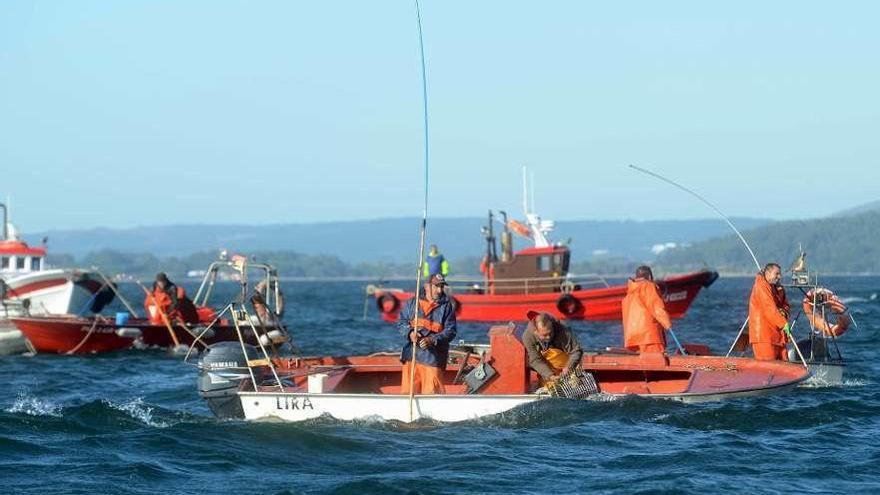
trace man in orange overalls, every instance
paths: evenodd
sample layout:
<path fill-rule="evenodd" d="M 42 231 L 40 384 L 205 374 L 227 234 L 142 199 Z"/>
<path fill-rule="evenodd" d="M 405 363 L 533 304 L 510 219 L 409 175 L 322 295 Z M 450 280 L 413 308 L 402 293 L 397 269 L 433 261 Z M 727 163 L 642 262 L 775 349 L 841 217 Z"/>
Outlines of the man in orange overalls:
<path fill-rule="evenodd" d="M 410 379 L 414 344 L 416 346 L 414 379 L 412 384 L 416 394 L 444 394 L 443 374 L 447 363 L 450 343 L 457 334 L 457 325 L 454 306 L 444 292 L 446 284 L 445 278 L 440 274 L 433 274 L 424 286 L 424 294 L 407 302 L 401 311 L 397 326 L 405 340 L 400 359 L 403 364 L 401 387 L 401 394 L 409 394 L 411 386 Z M 416 313 L 419 319 L 416 325 Z"/>
<path fill-rule="evenodd" d="M 180 295 L 177 286 L 172 282 L 168 278 L 164 271 L 157 274 L 151 292 L 145 297 L 144 306 L 147 311 L 147 315 L 151 322 L 158 323 L 163 323 L 162 314 L 170 319 L 175 315 L 179 305 Z"/>
<path fill-rule="evenodd" d="M 787 315 L 789 310 L 784 291 L 778 284 L 781 277 L 781 267 L 775 263 L 769 263 L 756 276 L 749 302 L 749 340 L 752 346 L 754 357 L 758 360 L 778 360 L 787 361 L 786 350 L 786 334 L 789 329 Z"/>
<path fill-rule="evenodd" d="M 642 353 L 649 352 L 665 352 L 666 346 L 666 339 L 664 330 L 671 330 L 672 325 L 658 287 L 653 281 L 653 275 L 650 267 L 642 265 L 636 269 L 635 278 L 629 280 L 627 284 L 627 293 L 622 303 L 624 340 L 624 348 Z"/>

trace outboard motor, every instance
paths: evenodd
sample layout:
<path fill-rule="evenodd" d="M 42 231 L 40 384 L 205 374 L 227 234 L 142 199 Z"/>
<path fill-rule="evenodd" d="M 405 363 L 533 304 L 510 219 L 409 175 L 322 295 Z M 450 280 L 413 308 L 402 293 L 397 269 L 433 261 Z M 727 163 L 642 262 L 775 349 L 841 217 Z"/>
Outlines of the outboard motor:
<path fill-rule="evenodd" d="M 205 399 L 212 412 L 219 418 L 244 418 L 243 410 L 237 393 L 242 380 L 250 379 L 247 363 L 247 359 L 256 359 L 258 355 L 257 347 L 245 345 L 247 355 L 243 352 L 240 342 L 221 342 L 208 347 L 202 354 L 198 362 L 199 373 L 198 382 L 198 391 L 200 396 Z"/>

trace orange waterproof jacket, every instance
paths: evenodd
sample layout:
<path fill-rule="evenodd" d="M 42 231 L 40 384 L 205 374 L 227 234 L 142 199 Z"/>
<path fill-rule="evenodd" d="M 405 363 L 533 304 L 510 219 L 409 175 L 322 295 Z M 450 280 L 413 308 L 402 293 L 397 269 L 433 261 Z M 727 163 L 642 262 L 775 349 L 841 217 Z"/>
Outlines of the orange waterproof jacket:
<path fill-rule="evenodd" d="M 782 301 L 775 288 L 770 285 L 764 278 L 762 274 L 757 274 L 749 300 L 749 343 L 768 343 L 781 346 L 785 344 L 785 339 L 781 331 L 787 321 L 781 310 L 779 304 L 788 305 L 784 300 L 784 291 Z"/>
<path fill-rule="evenodd" d="M 153 291 L 145 297 L 144 306 L 149 319 L 154 322 L 163 322 L 161 315 L 157 309 L 154 315 L 150 309 L 151 306 L 155 305 L 161 308 L 161 312 L 170 317 L 175 315 L 175 312 L 180 301 L 186 298 L 186 293 L 184 289 L 173 284 L 171 288 L 176 296 L 176 298 L 172 298 L 170 294 L 165 290 L 154 287 Z"/>
<path fill-rule="evenodd" d="M 622 303 L 624 336 L 624 346 L 628 347 L 652 344 L 666 344 L 664 330 L 672 327 L 670 318 L 665 309 L 665 304 L 655 283 L 644 279 L 628 280 L 627 293 Z"/>

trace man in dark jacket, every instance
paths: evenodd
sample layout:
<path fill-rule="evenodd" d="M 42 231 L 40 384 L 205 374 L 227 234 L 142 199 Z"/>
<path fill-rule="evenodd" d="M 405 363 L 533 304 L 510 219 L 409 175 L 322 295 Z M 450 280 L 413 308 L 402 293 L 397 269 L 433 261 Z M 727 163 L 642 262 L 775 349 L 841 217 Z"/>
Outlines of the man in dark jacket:
<path fill-rule="evenodd" d="M 417 345 L 415 371 L 412 385 L 416 394 L 441 394 L 445 392 L 442 378 L 446 367 L 450 343 L 456 335 L 457 327 L 454 307 L 443 291 L 447 281 L 441 274 L 434 274 L 424 286 L 423 298 L 414 298 L 407 303 L 400 312 L 400 318 L 397 325 L 405 341 L 401 354 L 401 361 L 404 365 L 402 371 L 401 393 L 409 395 L 411 387 L 410 381 L 412 370 L 413 345 Z M 418 315 L 416 323 L 416 310 Z"/>
<path fill-rule="evenodd" d="M 556 380 L 561 376 L 574 371 L 580 364 L 583 353 L 582 349 L 574 333 L 550 314 L 541 312 L 528 311 L 529 323 L 523 335 L 522 340 L 527 352 L 528 365 L 539 374 L 543 383 Z"/>

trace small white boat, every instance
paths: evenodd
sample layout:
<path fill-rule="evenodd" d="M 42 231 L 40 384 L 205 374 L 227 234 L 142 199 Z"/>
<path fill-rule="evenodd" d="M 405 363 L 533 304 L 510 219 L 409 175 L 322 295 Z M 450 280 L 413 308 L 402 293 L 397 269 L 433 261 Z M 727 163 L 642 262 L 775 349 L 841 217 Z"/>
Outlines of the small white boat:
<path fill-rule="evenodd" d="M 0 320 L 0 356 L 16 354 L 21 354 L 29 351 L 27 344 L 21 332 L 13 326 Z"/>
<path fill-rule="evenodd" d="M 512 326 L 500 326 L 489 330 L 490 345 L 473 345 L 452 352 L 443 378 L 446 394 L 410 396 L 401 392 L 401 366 L 398 353 L 381 353 L 368 356 L 315 357 L 311 358 L 272 357 L 256 348 L 232 342 L 221 343 L 210 347 L 200 358 L 199 392 L 217 417 L 298 422 L 324 416 L 342 420 L 371 419 L 411 422 L 426 419 L 443 422 L 457 422 L 495 415 L 552 397 L 581 399 L 600 392 L 608 396 L 634 395 L 691 402 L 699 402 L 779 392 L 799 384 L 810 376 L 803 366 L 793 363 L 713 356 L 667 356 L 662 353 L 637 354 L 614 352 L 588 352 L 584 354 L 581 370 L 550 387 L 541 387 L 535 374 L 528 369 L 525 349 Z"/>
<path fill-rule="evenodd" d="M 846 363 L 840 351 L 835 338 L 812 331 L 807 338 L 798 342 L 798 346 L 813 376 L 808 381 L 808 385 L 815 386 L 835 387 L 843 385 L 846 368 Z M 789 359 L 793 362 L 799 362 L 799 356 L 792 348 L 789 352 Z"/>

